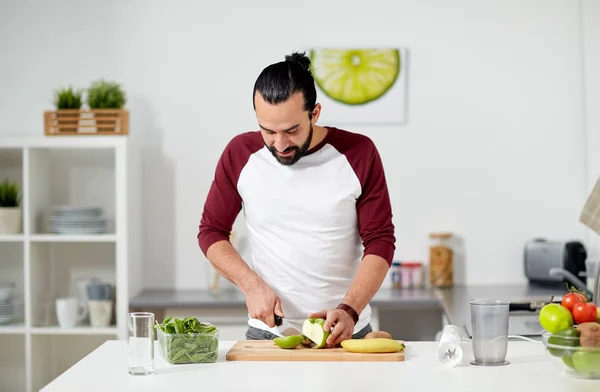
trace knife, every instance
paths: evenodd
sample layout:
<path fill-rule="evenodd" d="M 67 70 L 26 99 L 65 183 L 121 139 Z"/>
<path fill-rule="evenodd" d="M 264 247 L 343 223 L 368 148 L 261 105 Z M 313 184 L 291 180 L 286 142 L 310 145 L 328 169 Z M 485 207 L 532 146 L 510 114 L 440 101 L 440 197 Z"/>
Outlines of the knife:
<path fill-rule="evenodd" d="M 284 329 L 280 329 L 281 334 L 284 336 L 303 335 L 302 333 L 292 326 L 280 316 L 274 314 L 275 322 L 276 326 L 283 326 L 286 328 Z M 284 325 L 285 322 L 285 327 Z"/>

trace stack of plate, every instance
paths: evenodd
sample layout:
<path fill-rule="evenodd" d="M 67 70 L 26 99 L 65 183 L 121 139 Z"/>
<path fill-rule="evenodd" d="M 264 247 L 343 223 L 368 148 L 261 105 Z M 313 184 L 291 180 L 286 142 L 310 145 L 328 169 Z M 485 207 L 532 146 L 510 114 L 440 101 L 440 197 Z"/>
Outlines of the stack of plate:
<path fill-rule="evenodd" d="M 12 322 L 17 316 L 17 302 L 13 295 L 15 286 L 11 283 L 7 284 L 0 283 L 0 325 L 8 324 Z"/>
<path fill-rule="evenodd" d="M 63 234 L 72 234 L 76 235 L 89 234 L 96 234 L 106 232 L 107 224 L 107 220 L 104 216 L 102 207 L 84 206 L 54 206 L 52 210 L 52 214 L 49 220 L 49 230 L 54 233 Z"/>

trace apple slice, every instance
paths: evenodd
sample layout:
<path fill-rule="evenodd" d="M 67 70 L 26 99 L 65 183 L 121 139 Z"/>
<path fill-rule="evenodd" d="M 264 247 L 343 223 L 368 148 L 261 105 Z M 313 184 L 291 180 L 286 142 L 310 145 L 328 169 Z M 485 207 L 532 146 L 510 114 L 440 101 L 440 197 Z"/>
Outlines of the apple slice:
<path fill-rule="evenodd" d="M 325 331 L 323 327 L 325 322 L 325 320 L 321 318 L 308 318 L 303 324 L 302 331 L 303 335 L 310 339 L 310 340 L 316 344 L 312 348 L 321 348 L 325 347 L 327 339 L 330 333 L 329 331 Z"/>

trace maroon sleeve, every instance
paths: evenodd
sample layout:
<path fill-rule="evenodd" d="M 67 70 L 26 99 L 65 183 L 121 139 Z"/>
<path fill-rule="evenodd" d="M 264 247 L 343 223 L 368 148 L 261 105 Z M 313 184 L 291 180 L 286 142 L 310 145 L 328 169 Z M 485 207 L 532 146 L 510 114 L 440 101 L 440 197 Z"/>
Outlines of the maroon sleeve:
<path fill-rule="evenodd" d="M 383 166 L 378 150 L 370 138 L 363 135 L 342 131 L 338 131 L 337 139 L 341 152 L 345 154 L 350 164 L 353 168 L 361 184 L 362 192 L 356 203 L 358 217 L 359 231 L 363 243 L 365 256 L 371 254 L 383 257 L 391 266 L 395 250 L 395 230 L 392 220 L 392 209 Z"/>
<path fill-rule="evenodd" d="M 251 155 L 263 146 L 262 138 L 258 132 L 249 132 L 234 137 L 227 145 L 218 161 L 212 183 L 206 199 L 197 237 L 200 248 L 205 256 L 210 246 L 216 242 L 229 239 L 232 227 L 242 207 L 242 199 L 237 189 L 237 185 L 240 174 Z"/>

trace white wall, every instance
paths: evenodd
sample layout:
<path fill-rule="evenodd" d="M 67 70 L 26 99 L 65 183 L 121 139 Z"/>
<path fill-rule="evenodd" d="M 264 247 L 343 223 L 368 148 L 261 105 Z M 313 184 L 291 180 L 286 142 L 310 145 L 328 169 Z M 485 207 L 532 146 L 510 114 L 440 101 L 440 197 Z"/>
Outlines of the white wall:
<path fill-rule="evenodd" d="M 262 68 L 298 48 L 316 46 L 405 46 L 409 48 L 409 120 L 407 126 L 351 127 L 375 140 L 384 161 L 394 209 L 397 241 L 396 259 L 426 259 L 428 231 L 452 230 L 461 237 L 467 266 L 458 266 L 457 280 L 472 283 L 523 282 L 522 248 L 525 241 L 537 235 L 560 239 L 582 238 L 586 233 L 577 219 L 587 191 L 582 79 L 581 25 L 578 2 L 570 0 L 503 0 L 369 1 L 330 1 L 314 4 L 268 0 L 224 2 L 171 1 L 106 1 L 97 3 L 59 1 L 0 3 L 0 133 L 42 134 L 42 111 L 51 108 L 52 89 L 64 85 L 87 86 L 91 80 L 102 77 L 123 82 L 128 92 L 133 140 L 144 147 L 143 201 L 146 287 L 196 288 L 206 285 L 205 261 L 196 243 L 197 227 L 216 161 L 228 139 L 256 126 L 251 100 L 252 85 Z M 600 65 L 596 43 L 596 54 L 587 57 L 587 66 Z M 600 119 L 589 114 L 586 122 L 597 130 Z M 587 18 L 586 25 L 600 24 L 599 14 Z M 598 82 L 588 96 L 598 102 Z M 597 27 L 587 27 L 586 34 L 597 36 Z"/>

